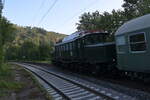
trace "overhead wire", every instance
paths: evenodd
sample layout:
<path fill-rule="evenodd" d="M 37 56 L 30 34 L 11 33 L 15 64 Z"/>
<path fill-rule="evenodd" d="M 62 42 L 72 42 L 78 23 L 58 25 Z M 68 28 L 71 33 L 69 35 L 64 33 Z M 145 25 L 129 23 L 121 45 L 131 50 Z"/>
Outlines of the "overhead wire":
<path fill-rule="evenodd" d="M 2 4 L 3 2 L 3 7 L 5 4 L 5 0 L 3 0 Z"/>
<path fill-rule="evenodd" d="M 41 3 L 40 8 L 39 6 L 39 10 L 42 9 L 42 8 L 44 5 L 46 1 L 47 0 L 43 0 Z"/>
<path fill-rule="evenodd" d="M 33 18 L 33 25 L 30 26 L 34 26 L 34 23 L 38 15 L 40 10 L 41 10 L 44 5 L 46 1 L 47 0 L 42 0 L 41 4 L 38 9 L 36 13 Z"/>
<path fill-rule="evenodd" d="M 83 12 L 84 11 L 85 13 L 85 9 L 86 10 L 90 7 L 94 5 L 97 1 L 98 1 L 100 0 L 95 0 L 89 4 L 84 8 L 80 11 L 76 13 L 72 16 L 66 20 L 60 25 L 61 27 L 66 25 L 63 25 L 67 23 L 69 22 L 75 17 L 79 14 Z"/>
<path fill-rule="evenodd" d="M 52 5 L 51 5 L 47 11 L 42 17 L 38 24 L 39 25 L 44 19 L 53 8 L 56 4 L 58 1 L 59 0 L 55 0 Z"/>

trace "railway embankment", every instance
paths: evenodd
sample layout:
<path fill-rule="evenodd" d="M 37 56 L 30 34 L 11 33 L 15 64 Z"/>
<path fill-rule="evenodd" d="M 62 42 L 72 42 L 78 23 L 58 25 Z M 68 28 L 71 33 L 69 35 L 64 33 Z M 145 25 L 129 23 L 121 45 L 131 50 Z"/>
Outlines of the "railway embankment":
<path fill-rule="evenodd" d="M 50 100 L 50 98 L 43 89 L 34 78 L 35 77 L 31 77 L 30 73 L 26 72 L 23 68 L 15 65 L 6 64 L 4 65 L 0 68 L 0 100 Z"/>

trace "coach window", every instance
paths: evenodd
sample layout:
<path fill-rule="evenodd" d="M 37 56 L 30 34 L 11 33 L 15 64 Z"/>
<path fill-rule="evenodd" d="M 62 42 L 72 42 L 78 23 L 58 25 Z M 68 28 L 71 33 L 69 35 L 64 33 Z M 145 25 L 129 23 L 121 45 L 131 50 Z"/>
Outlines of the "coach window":
<path fill-rule="evenodd" d="M 116 41 L 117 49 L 119 54 L 125 53 L 125 48 L 124 47 L 126 44 L 125 40 L 125 36 L 118 36 L 116 37 Z"/>
<path fill-rule="evenodd" d="M 63 50 L 63 44 L 62 46 L 62 52 Z"/>
<path fill-rule="evenodd" d="M 76 48 L 75 47 L 75 42 L 73 42 L 72 45 L 72 49 Z"/>
<path fill-rule="evenodd" d="M 58 48 L 59 52 L 59 56 L 61 56 L 61 54 L 60 45 Z"/>
<path fill-rule="evenodd" d="M 70 49 L 70 44 L 68 42 L 68 52 Z"/>
<path fill-rule="evenodd" d="M 71 43 L 69 43 L 69 48 L 71 51 Z"/>
<path fill-rule="evenodd" d="M 85 44 L 87 45 L 91 44 L 90 43 L 88 36 L 85 38 Z"/>
<path fill-rule="evenodd" d="M 65 51 L 67 51 L 67 45 L 65 43 Z"/>
<path fill-rule="evenodd" d="M 63 51 L 63 46 L 61 46 L 61 51 Z"/>
<path fill-rule="evenodd" d="M 80 41 L 78 39 L 78 48 L 80 48 Z"/>
<path fill-rule="evenodd" d="M 54 50 L 57 51 L 56 47 L 55 46 Z"/>
<path fill-rule="evenodd" d="M 64 46 L 63 45 L 64 48 L 64 52 L 65 50 L 65 43 Z"/>
<path fill-rule="evenodd" d="M 63 48 L 63 47 L 62 45 L 61 48 L 61 52 Z"/>
<path fill-rule="evenodd" d="M 63 52 L 64 50 L 64 44 L 63 46 Z"/>
<path fill-rule="evenodd" d="M 61 51 L 63 51 L 63 44 L 61 47 Z"/>
<path fill-rule="evenodd" d="M 60 46 L 58 46 L 58 52 L 60 52 Z"/>
<path fill-rule="evenodd" d="M 130 34 L 129 39 L 130 51 L 136 53 L 137 52 L 141 52 L 146 51 L 146 42 L 145 33 L 137 33 L 139 34 L 131 35 Z"/>
<path fill-rule="evenodd" d="M 65 51 L 67 51 L 67 44 L 65 44 Z"/>
<path fill-rule="evenodd" d="M 56 52 L 58 52 L 58 47 L 56 47 Z"/>
<path fill-rule="evenodd" d="M 70 43 L 70 50 L 72 50 L 72 43 Z"/>
<path fill-rule="evenodd" d="M 64 45 L 64 52 L 65 50 L 65 43 Z"/>
<path fill-rule="evenodd" d="M 68 42 L 67 47 L 68 45 L 68 52 L 70 49 L 70 44 Z"/>
<path fill-rule="evenodd" d="M 70 46 L 68 42 L 67 46 L 68 48 L 68 52 L 70 50 Z"/>
<path fill-rule="evenodd" d="M 66 51 L 68 51 L 68 44 L 66 44 Z"/>

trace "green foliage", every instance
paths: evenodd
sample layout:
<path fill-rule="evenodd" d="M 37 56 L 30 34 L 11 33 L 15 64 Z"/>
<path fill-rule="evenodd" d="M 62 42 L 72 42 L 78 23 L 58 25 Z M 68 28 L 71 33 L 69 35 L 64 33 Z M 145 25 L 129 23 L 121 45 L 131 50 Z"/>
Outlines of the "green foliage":
<path fill-rule="evenodd" d="M 62 34 L 61 34 L 53 32 L 49 32 L 41 28 L 33 27 L 34 28 L 28 27 L 20 27 L 16 25 L 15 27 L 16 29 L 16 37 L 14 41 L 13 42 L 14 45 L 21 45 L 21 44 L 25 42 L 23 41 L 31 41 L 35 43 L 35 44 L 39 44 L 40 42 L 41 41 L 52 42 L 54 43 L 60 39 L 61 39 L 66 35 Z"/>
<path fill-rule="evenodd" d="M 5 79 L 10 76 L 11 76 L 12 72 L 11 74 L 10 66 L 7 64 L 2 64 L 2 66 L 0 68 L 0 80 Z"/>
<path fill-rule="evenodd" d="M 13 35 L 14 29 L 13 25 L 6 19 L 7 18 L 2 17 L 1 19 L 0 17 L 0 66 L 1 66 L 4 60 L 4 54 L 6 45 L 12 41 L 13 39 L 14 33 Z"/>
<path fill-rule="evenodd" d="M 106 31 L 112 34 L 112 38 L 111 36 L 112 39 L 113 35 L 118 28 L 119 27 L 125 22 L 134 18 L 137 17 L 147 14 L 149 14 L 150 12 L 150 0 L 124 0 L 124 2 L 122 6 L 124 10 L 112 10 L 112 12 L 111 13 L 105 12 L 102 14 L 101 15 L 99 11 L 94 11 L 96 12 L 90 13 L 90 12 L 82 14 L 80 17 L 79 23 L 76 24 L 78 25 L 77 28 L 79 30 L 101 30 Z"/>
<path fill-rule="evenodd" d="M 11 89 L 16 90 L 23 88 L 22 87 L 22 85 L 20 83 L 16 82 L 9 82 L 4 80 L 0 80 L 0 89 L 3 89 L 1 90 L 6 89 L 13 90 Z"/>
<path fill-rule="evenodd" d="M 13 24 L 10 23 L 7 19 L 3 17 L 0 22 L 0 26 L 1 30 L 0 31 L 0 41 L 2 46 L 3 46 L 10 42 L 14 39 L 14 33 L 13 35 L 14 29 Z"/>
<path fill-rule="evenodd" d="M 121 6 L 124 8 L 125 16 L 128 17 L 126 18 L 130 20 L 131 19 L 137 16 L 137 11 L 136 13 L 137 7 L 137 5 L 136 5 L 138 1 L 139 0 L 124 0 L 125 3 Z"/>
<path fill-rule="evenodd" d="M 38 46 L 32 42 L 30 41 L 26 41 L 20 46 L 22 47 L 18 48 L 18 52 L 16 52 L 16 53 L 18 57 L 18 59 L 27 60 L 25 59 L 30 60 L 34 60 L 39 56 L 37 54 L 38 50 Z"/>
<path fill-rule="evenodd" d="M 14 46 L 12 45 L 7 48 L 6 55 L 6 59 L 9 60 L 26 60 L 30 61 L 39 60 L 49 60 L 51 56 L 51 53 L 50 53 L 52 50 L 53 46 L 48 44 L 49 43 L 41 44 L 38 45 L 31 41 L 25 41 L 22 45 L 18 46 Z"/>
<path fill-rule="evenodd" d="M 4 62 L 0 68 L 0 97 L 6 95 L 6 94 L 8 90 L 13 91 L 17 91 L 23 87 L 23 84 L 18 82 L 16 82 L 13 80 L 14 76 L 14 73 L 12 72 L 11 65 L 7 64 L 4 64 Z"/>
<path fill-rule="evenodd" d="M 6 59 L 9 60 L 22 60 L 27 61 L 25 60 L 32 61 L 37 61 L 46 60 L 50 60 L 51 56 L 51 53 L 53 49 L 54 45 L 55 42 L 61 39 L 65 36 L 64 34 L 60 34 L 53 32 L 48 32 L 45 30 L 41 28 L 32 27 L 34 28 L 28 27 L 23 27 L 15 26 L 16 29 L 15 34 L 16 32 L 15 40 L 10 44 L 9 45 L 6 50 Z"/>
<path fill-rule="evenodd" d="M 120 10 L 117 11 L 113 10 L 112 13 L 105 12 L 102 14 L 101 14 L 97 11 L 96 11 L 92 13 L 85 13 L 82 15 L 81 15 L 79 23 L 76 25 L 78 25 L 77 29 L 80 30 L 101 30 L 106 31 L 110 33 L 114 33 L 118 28 L 126 19 L 123 14 L 124 14 L 124 12 Z"/>
<path fill-rule="evenodd" d="M 122 6 L 124 9 L 125 15 L 127 18 L 127 19 L 131 20 L 130 19 L 140 16 L 150 13 L 150 0 L 124 0 L 124 4 Z"/>

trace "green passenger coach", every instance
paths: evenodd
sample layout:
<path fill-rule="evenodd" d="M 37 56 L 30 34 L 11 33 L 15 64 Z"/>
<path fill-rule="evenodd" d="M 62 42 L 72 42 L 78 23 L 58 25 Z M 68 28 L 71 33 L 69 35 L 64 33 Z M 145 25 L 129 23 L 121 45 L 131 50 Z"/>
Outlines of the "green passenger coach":
<path fill-rule="evenodd" d="M 139 72 L 150 73 L 150 38 L 150 14 L 143 16 L 132 20 L 127 22 L 118 29 L 115 35 L 116 42 L 117 54 L 117 60 L 118 64 L 117 65 L 118 69 L 126 71 L 135 72 Z"/>

